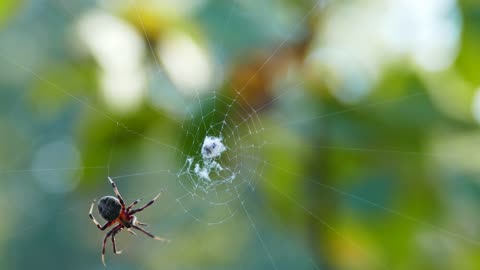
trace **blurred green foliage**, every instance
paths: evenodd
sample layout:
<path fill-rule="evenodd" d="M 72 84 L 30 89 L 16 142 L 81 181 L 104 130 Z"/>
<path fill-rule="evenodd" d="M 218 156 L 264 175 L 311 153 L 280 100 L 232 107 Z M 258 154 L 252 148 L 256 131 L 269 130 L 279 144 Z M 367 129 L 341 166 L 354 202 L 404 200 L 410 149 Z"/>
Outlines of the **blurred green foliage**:
<path fill-rule="evenodd" d="M 163 196 L 139 217 L 153 233 L 173 240 L 167 245 L 122 232 L 117 240 L 122 256 L 113 255 L 108 241 L 107 264 L 114 269 L 478 269 L 480 265 L 479 177 L 480 99 L 479 88 L 480 4 L 476 1 L 317 1 L 266 0 L 206 1 L 23 1 L 3 0 L 0 6 L 0 205 L 4 211 L 0 229 L 0 269 L 103 269 L 100 258 L 102 234 L 86 216 L 92 200 L 113 192 L 105 177 L 114 176 L 128 203 L 141 196 L 146 201 L 162 190 Z M 237 179 L 201 196 L 192 196 L 197 178 L 192 172 L 184 174 L 188 156 L 198 158 L 205 135 L 221 135 L 229 149 L 223 158 L 226 166 L 239 173 Z M 193 75 L 212 73 L 205 91 L 202 78 Z M 189 67 L 204 67 L 189 74 Z M 180 77 L 174 70 L 182 66 Z"/>

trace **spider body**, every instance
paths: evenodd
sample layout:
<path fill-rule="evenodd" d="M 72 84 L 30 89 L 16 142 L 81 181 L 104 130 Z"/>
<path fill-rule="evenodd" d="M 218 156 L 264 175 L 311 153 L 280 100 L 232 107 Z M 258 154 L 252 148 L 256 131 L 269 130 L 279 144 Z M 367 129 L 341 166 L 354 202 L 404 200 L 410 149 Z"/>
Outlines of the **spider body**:
<path fill-rule="evenodd" d="M 105 196 L 100 199 L 100 200 L 98 204 L 98 209 L 100 216 L 106 220 L 107 221 L 112 221 L 116 219 L 120 216 L 122 208 L 120 201 L 115 197 L 111 196 Z"/>
<path fill-rule="evenodd" d="M 98 204 L 99 215 L 107 221 L 103 226 L 97 222 L 92 213 L 95 202 L 92 202 L 89 213 L 89 217 L 98 228 L 102 231 L 112 226 L 114 226 L 104 237 L 102 249 L 102 261 L 105 266 L 105 252 L 106 242 L 109 237 L 112 237 L 113 252 L 120 255 L 121 251 L 117 251 L 115 239 L 116 234 L 125 228 L 132 234 L 136 235 L 132 229 L 137 230 L 156 240 L 164 241 L 168 242 L 168 240 L 157 237 L 140 227 L 138 226 L 146 226 L 146 224 L 139 221 L 134 214 L 142 211 L 146 208 L 153 204 L 160 194 L 143 206 L 136 209 L 132 209 L 140 200 L 135 201 L 127 207 L 124 202 L 122 197 L 120 194 L 116 185 L 110 177 L 108 178 L 114 190 L 116 196 L 105 196 L 101 198 Z"/>

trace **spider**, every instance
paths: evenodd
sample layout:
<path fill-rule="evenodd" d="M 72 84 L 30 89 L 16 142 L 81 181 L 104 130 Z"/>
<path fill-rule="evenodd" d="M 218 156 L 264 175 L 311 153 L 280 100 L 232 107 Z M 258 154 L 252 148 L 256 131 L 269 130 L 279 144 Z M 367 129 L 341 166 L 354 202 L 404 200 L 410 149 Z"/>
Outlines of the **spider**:
<path fill-rule="evenodd" d="M 108 177 L 116 196 L 105 196 L 101 198 L 98 204 L 98 209 L 99 213 L 107 222 L 102 226 L 97 222 L 92 213 L 95 202 L 95 200 L 92 202 L 89 213 L 89 217 L 98 228 L 103 231 L 108 228 L 116 224 L 104 237 L 102 249 L 102 261 L 105 266 L 105 251 L 107 239 L 111 236 L 113 248 L 113 252 L 116 254 L 121 254 L 121 251 L 117 251 L 115 239 L 115 235 L 125 228 L 132 234 L 135 235 L 137 234 L 131 229 L 135 229 L 156 240 L 167 242 L 169 242 L 169 240 L 158 237 L 138 226 L 147 226 L 147 224 L 140 222 L 134 214 L 142 211 L 154 203 L 161 193 L 160 193 L 142 207 L 132 210 L 133 206 L 140 202 L 140 199 L 135 200 L 133 203 L 126 207 L 123 199 L 119 192 L 115 182 L 109 177 Z"/>

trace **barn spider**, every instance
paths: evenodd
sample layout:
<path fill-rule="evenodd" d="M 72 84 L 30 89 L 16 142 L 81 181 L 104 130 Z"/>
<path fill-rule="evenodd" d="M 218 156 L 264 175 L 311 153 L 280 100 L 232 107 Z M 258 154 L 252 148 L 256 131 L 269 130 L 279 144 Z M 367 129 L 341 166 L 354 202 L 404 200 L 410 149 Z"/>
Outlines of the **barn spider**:
<path fill-rule="evenodd" d="M 146 208 L 153 204 L 160 195 L 160 193 L 154 198 L 143 206 L 132 210 L 130 209 L 140 201 L 139 198 L 127 207 L 126 207 L 122 197 L 121 196 L 116 185 L 112 179 L 108 177 L 115 193 L 116 197 L 110 196 L 105 196 L 101 198 L 98 204 L 98 209 L 99 213 L 107 222 L 105 225 L 101 226 L 92 215 L 92 213 L 95 201 L 91 204 L 89 215 L 95 225 L 102 231 L 113 225 L 118 224 L 104 236 L 102 250 L 102 261 L 105 266 L 105 248 L 107 239 L 111 236 L 112 238 L 113 252 L 120 255 L 121 251 L 117 251 L 115 240 L 115 235 L 125 228 L 134 235 L 136 235 L 132 229 L 136 229 L 154 239 L 166 242 L 169 242 L 169 240 L 157 237 L 140 227 L 138 226 L 146 226 L 147 224 L 140 222 L 134 214 L 144 210 Z"/>

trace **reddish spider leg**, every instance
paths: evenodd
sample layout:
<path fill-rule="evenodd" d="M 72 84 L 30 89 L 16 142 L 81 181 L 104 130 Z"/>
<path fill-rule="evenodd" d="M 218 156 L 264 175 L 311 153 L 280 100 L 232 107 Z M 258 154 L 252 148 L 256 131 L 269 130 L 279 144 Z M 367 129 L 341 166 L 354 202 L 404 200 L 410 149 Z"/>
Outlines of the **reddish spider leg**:
<path fill-rule="evenodd" d="M 142 199 L 140 199 L 142 198 L 138 199 L 133 202 L 126 208 L 126 211 L 129 212 L 133 206 L 134 206 L 139 203 Z M 138 221 L 137 220 L 137 225 L 146 226 L 148 226 L 148 224 Z"/>
<path fill-rule="evenodd" d="M 106 267 L 105 258 L 105 252 L 107 239 L 113 234 L 113 235 L 117 233 L 124 227 L 122 224 L 119 224 L 116 226 L 106 234 L 103 241 L 102 250 L 102 262 Z M 114 246 L 114 251 L 116 251 L 116 248 L 114 240 L 112 240 L 114 243 L 113 248 Z"/>
<path fill-rule="evenodd" d="M 133 225 L 132 224 L 132 228 L 136 229 L 142 232 L 148 236 L 156 240 L 159 240 L 160 241 L 169 243 L 170 241 L 170 240 L 163 238 L 158 237 L 152 234 L 145 230 L 140 227 Z"/>
<path fill-rule="evenodd" d="M 141 228 L 135 225 L 147 226 L 147 224 L 137 221 L 136 220 L 136 224 L 132 224 L 132 228 L 133 228 L 142 232 L 153 239 L 165 242 L 169 242 L 169 240 L 162 238 L 156 236 Z M 143 206 L 137 209 L 135 209 L 129 212 L 130 216 L 134 214 L 142 211 L 153 204 L 158 198 L 161 194 L 162 193 L 159 193 L 150 201 Z"/>
<path fill-rule="evenodd" d="M 98 223 L 92 213 L 93 211 L 94 203 L 95 205 L 95 200 L 94 200 L 91 205 L 89 212 L 89 217 L 97 227 L 99 229 L 103 231 L 114 223 L 116 221 L 110 221 L 105 224 L 102 227 L 99 222 Z"/>
<path fill-rule="evenodd" d="M 153 204 L 158 198 L 161 194 L 160 192 L 158 195 L 157 195 L 150 201 L 143 206 L 137 209 L 135 209 L 129 212 L 129 214 L 133 215 L 134 214 L 142 211 Z"/>
<path fill-rule="evenodd" d="M 126 209 L 127 212 L 129 212 L 133 206 L 134 206 L 140 202 L 141 200 L 142 199 L 138 199 L 136 200 L 129 205 Z"/>
<path fill-rule="evenodd" d="M 142 200 L 141 198 L 136 200 L 131 204 L 126 208 L 127 213 L 128 212 L 130 212 L 131 208 L 140 202 Z M 141 222 L 137 220 L 137 225 L 146 226 L 148 226 L 148 224 Z"/>
<path fill-rule="evenodd" d="M 111 184 L 115 194 L 119 201 L 121 205 L 122 213 L 128 212 L 126 209 L 126 207 L 123 199 L 117 187 L 115 182 L 109 177 L 107 177 Z M 132 234 L 133 235 L 137 235 L 129 228 L 127 228 L 128 232 Z M 134 201 L 129 207 L 135 206 L 134 205 L 139 202 Z"/>
<path fill-rule="evenodd" d="M 117 251 L 116 243 L 115 239 L 115 235 L 123 229 L 124 227 L 121 228 L 112 233 L 111 239 L 112 239 L 113 252 L 116 254 L 120 254 L 123 252 L 121 251 Z"/>
<path fill-rule="evenodd" d="M 120 202 L 122 208 L 122 212 L 124 212 L 126 207 L 125 206 L 124 200 L 123 199 L 119 192 L 117 187 L 114 181 L 109 177 L 108 178 L 108 179 L 110 182 L 113 188 L 114 192 L 116 195 L 116 196 Z"/>
<path fill-rule="evenodd" d="M 169 242 L 169 240 L 162 238 L 156 236 L 141 228 L 135 225 L 139 225 L 146 226 L 147 224 L 137 221 L 136 220 L 135 224 L 132 224 L 132 228 L 133 228 L 140 231 L 153 239 L 165 242 Z M 158 198 L 161 194 L 162 193 L 159 193 L 150 201 L 143 206 L 137 209 L 135 209 L 131 211 L 129 211 L 128 215 L 132 215 L 134 214 L 142 211 L 153 204 Z"/>
<path fill-rule="evenodd" d="M 130 212 L 131 208 L 137 204 L 142 200 L 140 199 L 138 199 L 133 202 L 126 208 L 126 212 Z M 143 226 L 148 226 L 148 224 L 144 223 L 141 222 L 137 220 L 137 224 Z M 129 229 L 129 231 L 131 234 L 136 235 L 133 231 Z"/>
<path fill-rule="evenodd" d="M 122 251 L 118 252 L 116 251 L 116 247 L 115 238 L 114 240 L 115 234 L 116 234 L 123 229 L 123 225 L 119 224 L 106 234 L 106 235 L 103 242 L 102 251 L 102 261 L 104 265 L 106 265 L 104 256 L 105 252 L 106 242 L 109 236 L 111 235 L 112 237 L 113 250 L 115 254 L 120 254 L 121 252 Z M 116 221 L 110 221 L 106 223 L 106 224 L 102 226 L 97 222 L 92 213 L 95 200 L 90 207 L 89 216 L 97 227 L 101 230 L 103 231 L 114 223 Z"/>

